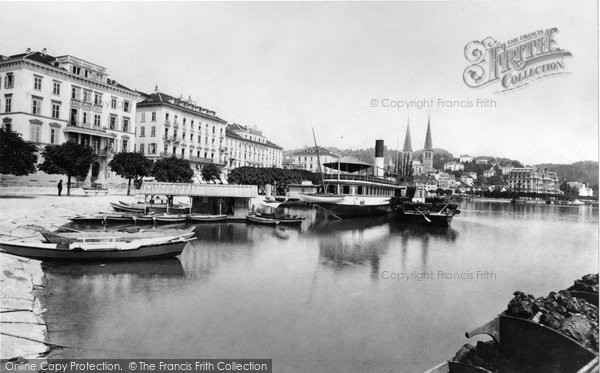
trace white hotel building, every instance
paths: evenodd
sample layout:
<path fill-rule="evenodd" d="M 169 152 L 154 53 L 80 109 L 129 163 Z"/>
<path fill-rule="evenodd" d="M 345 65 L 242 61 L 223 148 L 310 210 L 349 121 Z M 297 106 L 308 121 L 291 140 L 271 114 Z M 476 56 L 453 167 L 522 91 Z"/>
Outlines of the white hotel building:
<path fill-rule="evenodd" d="M 111 176 L 108 167 L 108 163 L 115 152 L 132 151 L 134 147 L 137 92 L 127 88 L 110 79 L 105 68 L 96 64 L 68 55 L 56 57 L 48 55 L 45 50 L 41 52 L 32 52 L 28 49 L 26 53 L 9 56 L 0 56 L 0 125 L 21 134 L 24 140 L 36 143 L 40 154 L 46 144 L 59 144 L 69 141 L 85 144 L 93 148 L 97 156 L 92 167 L 92 180 L 101 183 Z"/>
<path fill-rule="evenodd" d="M 224 166 L 227 164 L 228 156 L 225 138 L 226 128 L 226 121 L 218 117 L 214 111 L 198 106 L 191 99 L 176 98 L 161 92 L 157 88 L 153 94 L 142 94 L 142 101 L 137 103 L 137 125 L 136 150 L 152 160 L 175 157 L 189 160 L 194 170 L 199 173 L 203 164 L 214 163 Z"/>
<path fill-rule="evenodd" d="M 238 124 L 232 123 L 227 126 L 226 136 L 229 159 L 228 168 L 231 169 L 244 166 L 267 167 L 282 167 L 283 156 L 282 147 L 275 144 L 266 138 L 261 131 L 256 128 L 252 128 Z"/>

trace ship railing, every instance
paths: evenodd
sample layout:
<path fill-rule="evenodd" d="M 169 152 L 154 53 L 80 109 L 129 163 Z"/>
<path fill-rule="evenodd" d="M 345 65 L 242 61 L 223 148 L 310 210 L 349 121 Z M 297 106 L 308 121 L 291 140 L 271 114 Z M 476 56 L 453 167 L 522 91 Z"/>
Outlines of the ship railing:
<path fill-rule="evenodd" d="M 324 174 L 323 179 L 328 181 L 343 180 L 363 181 L 368 182 L 384 184 L 393 185 L 397 185 L 397 181 L 385 179 L 373 176 L 364 175 L 344 174 Z"/>

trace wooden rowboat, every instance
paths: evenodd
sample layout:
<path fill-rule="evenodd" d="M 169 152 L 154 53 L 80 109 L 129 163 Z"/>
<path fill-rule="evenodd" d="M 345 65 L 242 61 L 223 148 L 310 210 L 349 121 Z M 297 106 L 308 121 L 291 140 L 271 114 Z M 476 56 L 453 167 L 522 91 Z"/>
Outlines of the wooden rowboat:
<path fill-rule="evenodd" d="M 136 239 L 129 242 L 116 241 L 106 242 L 98 242 L 54 243 L 45 243 L 20 240 L 10 241 L 0 241 L 0 247 L 4 252 L 14 255 L 41 260 L 97 261 L 122 260 L 133 260 L 162 258 L 176 256 L 180 254 L 188 241 L 194 239 L 181 236 L 173 236 L 145 239 Z"/>
<path fill-rule="evenodd" d="M 188 217 L 191 220 L 197 222 L 216 222 L 223 221 L 227 220 L 227 215 L 218 215 L 196 214 L 189 214 Z"/>
<path fill-rule="evenodd" d="M 154 216 L 154 221 L 157 223 L 169 223 L 180 222 L 184 222 L 188 219 L 187 215 L 179 214 L 164 214 L 160 215 L 160 214 Z"/>
<path fill-rule="evenodd" d="M 280 223 L 280 221 L 276 219 L 264 217 L 257 216 L 254 212 L 249 212 L 246 217 L 246 222 L 258 224 L 269 225 L 276 225 Z"/>

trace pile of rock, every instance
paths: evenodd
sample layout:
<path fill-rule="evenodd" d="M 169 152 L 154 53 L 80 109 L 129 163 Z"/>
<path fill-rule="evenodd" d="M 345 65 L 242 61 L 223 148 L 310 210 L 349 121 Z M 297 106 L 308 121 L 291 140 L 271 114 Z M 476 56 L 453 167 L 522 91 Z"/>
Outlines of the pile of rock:
<path fill-rule="evenodd" d="M 552 292 L 546 297 L 541 297 L 536 299 L 531 295 L 527 295 L 518 291 L 514 293 L 514 297 L 509 303 L 504 315 L 523 318 L 538 322 L 562 333 L 574 339 L 586 347 L 595 351 L 598 350 L 599 345 L 598 332 L 598 307 L 580 299 L 571 296 L 568 291 L 561 290 L 558 293 Z"/>
<path fill-rule="evenodd" d="M 509 362 L 502 354 L 498 346 L 498 344 L 493 341 L 484 342 L 478 341 L 476 345 L 466 344 L 459 350 L 451 360 L 454 361 L 464 363 L 483 368 L 494 373 L 503 371 L 503 367 L 509 366 Z"/>
<path fill-rule="evenodd" d="M 580 279 L 574 281 L 574 285 L 567 289 L 569 291 L 582 291 L 594 293 L 599 293 L 599 274 L 589 274 L 584 276 Z"/>
<path fill-rule="evenodd" d="M 598 293 L 598 274 L 589 274 L 576 281 L 574 285 L 567 290 L 562 290 L 557 293 L 552 291 L 547 297 L 536 298 L 519 291 L 514 292 L 514 298 L 508 303 L 507 310 L 502 314 L 509 316 L 527 319 L 547 326 L 577 341 L 587 348 L 593 351 L 598 351 L 599 345 L 599 324 L 598 307 L 585 300 L 572 296 L 569 291 L 583 291 L 591 293 Z M 467 343 L 457 352 L 452 361 L 464 363 L 483 368 L 493 372 L 502 371 L 503 367 L 509 366 L 509 360 L 503 355 L 495 341 L 478 342 L 476 346 Z"/>

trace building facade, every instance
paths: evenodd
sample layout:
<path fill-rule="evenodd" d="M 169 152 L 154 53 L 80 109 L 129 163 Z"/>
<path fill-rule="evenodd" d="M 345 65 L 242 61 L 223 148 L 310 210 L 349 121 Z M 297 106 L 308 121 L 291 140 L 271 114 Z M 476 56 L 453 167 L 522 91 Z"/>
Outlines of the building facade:
<path fill-rule="evenodd" d="M 108 164 L 114 153 L 134 150 L 136 103 L 139 94 L 109 78 L 106 68 L 79 58 L 67 55 L 56 57 L 47 54 L 46 50 L 34 52 L 28 49 L 26 53 L 9 56 L 0 56 L 0 124 L 4 127 L 21 134 L 24 140 L 36 143 L 40 154 L 44 146 L 51 144 L 60 144 L 70 141 L 91 146 L 97 156 L 88 175 L 88 182 L 104 183 L 108 177 L 115 176 L 109 171 Z"/>
<path fill-rule="evenodd" d="M 136 151 L 153 160 L 174 157 L 189 160 L 194 170 L 198 175 L 204 164 L 213 163 L 223 166 L 228 165 L 228 150 L 226 144 L 226 121 L 218 117 L 214 111 L 199 106 L 191 99 L 176 98 L 172 96 L 161 92 L 156 88 L 152 94 L 143 94 L 142 99 L 137 105 L 137 138 Z"/>
<path fill-rule="evenodd" d="M 276 167 L 281 168 L 283 163 L 283 149 L 265 137 L 261 131 L 256 128 L 252 128 L 235 123 L 227 124 L 226 135 L 226 141 L 228 152 L 227 168 L 232 169 L 244 166 L 267 167 Z"/>
<path fill-rule="evenodd" d="M 464 164 L 457 162 L 452 161 L 444 164 L 444 170 L 447 171 L 457 171 L 464 170 Z"/>
<path fill-rule="evenodd" d="M 465 163 L 472 162 L 474 158 L 468 155 L 464 154 L 465 155 L 460 155 L 459 160 L 460 163 Z"/>
<path fill-rule="evenodd" d="M 557 174 L 554 172 L 548 172 L 530 167 L 525 167 L 521 168 L 513 168 L 508 175 L 507 182 L 510 189 L 516 192 L 543 193 L 554 194 L 559 193 L 559 186 Z"/>
<path fill-rule="evenodd" d="M 338 172 L 324 166 L 325 163 L 336 162 L 340 156 L 340 155 L 321 147 L 310 147 L 294 152 L 290 158 L 294 168 L 302 169 L 314 172 L 319 172 L 319 160 L 320 160 L 322 172 L 328 174 Z"/>

